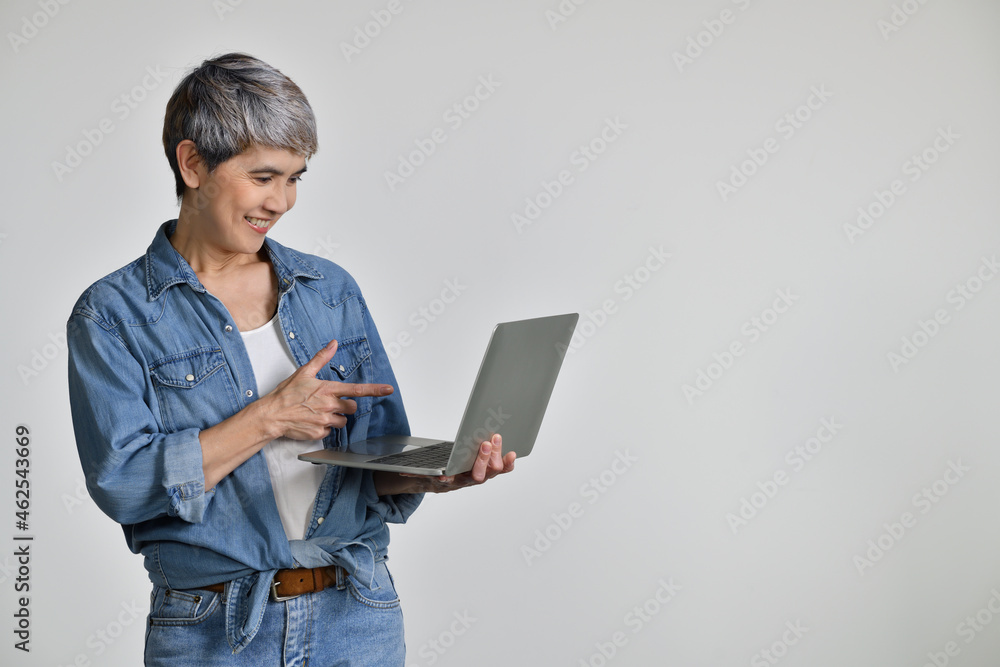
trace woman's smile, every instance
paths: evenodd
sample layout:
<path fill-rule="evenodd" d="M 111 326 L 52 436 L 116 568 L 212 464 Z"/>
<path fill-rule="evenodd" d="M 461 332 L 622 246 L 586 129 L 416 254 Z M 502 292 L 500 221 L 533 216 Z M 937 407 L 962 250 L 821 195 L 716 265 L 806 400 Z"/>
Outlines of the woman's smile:
<path fill-rule="evenodd" d="M 246 220 L 254 230 L 262 234 L 266 234 L 271 224 L 271 220 L 252 217 L 250 216 L 244 216 L 244 220 Z"/>

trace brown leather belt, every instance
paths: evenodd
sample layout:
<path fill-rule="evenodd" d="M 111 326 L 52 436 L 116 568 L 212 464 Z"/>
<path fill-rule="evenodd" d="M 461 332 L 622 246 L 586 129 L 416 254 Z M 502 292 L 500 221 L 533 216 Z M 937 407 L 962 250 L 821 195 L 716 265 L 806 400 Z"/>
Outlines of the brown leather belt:
<path fill-rule="evenodd" d="M 273 600 L 278 601 L 288 600 L 304 594 L 322 591 L 327 587 L 337 585 L 338 569 L 343 572 L 342 581 L 346 574 L 342 567 L 335 565 L 310 569 L 304 568 L 284 569 L 278 570 L 271 583 L 271 596 Z M 216 593 L 223 593 L 225 589 L 225 583 L 218 583 L 199 588 Z"/>

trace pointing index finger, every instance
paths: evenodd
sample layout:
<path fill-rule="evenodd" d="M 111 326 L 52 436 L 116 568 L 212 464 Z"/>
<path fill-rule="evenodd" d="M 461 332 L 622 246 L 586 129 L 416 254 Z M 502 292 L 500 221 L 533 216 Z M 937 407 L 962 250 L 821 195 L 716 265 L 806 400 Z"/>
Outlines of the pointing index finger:
<path fill-rule="evenodd" d="M 341 397 L 383 396 L 393 393 L 394 389 L 391 385 L 379 384 L 349 383 L 335 383 L 339 385 L 336 390 L 337 395 Z"/>

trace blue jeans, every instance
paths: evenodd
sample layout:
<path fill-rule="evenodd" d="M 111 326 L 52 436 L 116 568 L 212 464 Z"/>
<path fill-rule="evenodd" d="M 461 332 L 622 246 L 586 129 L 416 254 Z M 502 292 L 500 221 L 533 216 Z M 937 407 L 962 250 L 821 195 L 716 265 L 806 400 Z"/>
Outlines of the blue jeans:
<path fill-rule="evenodd" d="M 351 576 L 322 591 L 279 602 L 269 601 L 258 633 L 243 651 L 234 656 L 226 638 L 226 595 L 202 590 L 176 591 L 154 586 L 146 632 L 145 665 L 160 667 L 207 667 L 217 665 L 253 667 L 403 666 L 405 657 L 402 614 L 392 578 L 383 561 L 376 565 L 374 586 L 370 590 Z"/>

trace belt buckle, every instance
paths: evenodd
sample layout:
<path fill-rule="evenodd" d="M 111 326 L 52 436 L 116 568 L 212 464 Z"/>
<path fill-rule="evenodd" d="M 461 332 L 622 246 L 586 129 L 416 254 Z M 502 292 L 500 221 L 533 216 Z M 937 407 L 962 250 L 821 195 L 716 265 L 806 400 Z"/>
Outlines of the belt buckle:
<path fill-rule="evenodd" d="M 278 602 L 290 600 L 300 597 L 301 594 L 285 596 L 281 596 L 277 591 L 277 587 L 281 582 L 277 581 L 276 579 L 272 579 L 270 587 L 270 592 L 272 600 Z"/>

